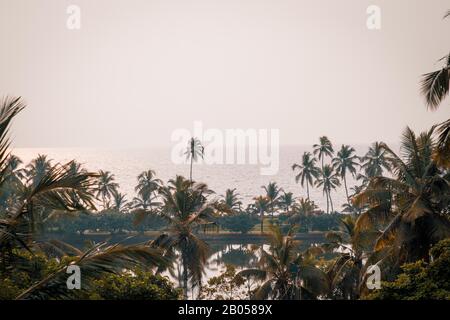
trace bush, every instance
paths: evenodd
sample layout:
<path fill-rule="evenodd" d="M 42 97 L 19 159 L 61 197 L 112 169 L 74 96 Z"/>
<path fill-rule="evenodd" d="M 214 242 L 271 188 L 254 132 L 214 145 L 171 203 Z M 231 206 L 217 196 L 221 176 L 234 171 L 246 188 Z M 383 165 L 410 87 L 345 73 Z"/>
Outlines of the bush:
<path fill-rule="evenodd" d="M 134 271 L 119 275 L 108 275 L 99 280 L 96 280 L 93 287 L 95 287 L 95 291 L 90 294 L 89 299 L 102 300 L 178 300 L 181 296 L 181 289 L 175 289 L 170 281 L 165 277 L 141 270 L 136 270 Z"/>
<path fill-rule="evenodd" d="M 259 218 L 253 215 L 242 213 L 239 214 L 222 217 L 218 219 L 218 224 L 224 229 L 235 232 L 240 232 L 244 234 L 248 233 L 253 227 L 259 223 Z"/>
<path fill-rule="evenodd" d="M 402 266 L 403 272 L 397 276 L 396 280 L 392 282 L 382 282 L 382 288 L 368 297 L 369 299 L 380 300 L 450 300 L 450 239 L 446 239 L 438 243 L 431 249 L 430 253 L 433 258 L 432 263 L 427 263 L 421 260 L 414 263 L 406 264 Z"/>

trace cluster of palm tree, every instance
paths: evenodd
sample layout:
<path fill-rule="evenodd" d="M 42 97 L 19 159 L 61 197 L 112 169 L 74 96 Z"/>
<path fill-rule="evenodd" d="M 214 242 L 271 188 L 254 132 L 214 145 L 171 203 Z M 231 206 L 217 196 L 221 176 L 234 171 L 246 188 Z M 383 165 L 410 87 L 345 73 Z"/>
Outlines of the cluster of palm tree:
<path fill-rule="evenodd" d="M 379 176 L 391 170 L 390 166 L 386 159 L 385 152 L 380 146 L 381 142 L 376 142 L 370 146 L 368 152 L 362 157 L 357 156 L 354 148 L 348 145 L 342 145 L 335 155 L 332 143 L 328 137 L 322 136 L 318 144 L 313 145 L 313 153 L 304 151 L 300 164 L 294 163 L 291 170 L 296 171 L 295 179 L 302 187 L 306 187 L 306 199 L 310 199 L 310 187 L 314 186 L 322 189 L 327 203 L 327 213 L 334 212 L 335 210 L 331 193 L 339 187 L 342 181 L 345 190 L 347 201 L 346 207 L 349 208 L 351 195 L 349 191 L 347 180 L 349 175 L 355 179 L 361 180 L 361 185 L 355 187 L 365 186 L 372 177 Z M 324 162 L 328 157 L 330 161 L 328 164 Z M 316 165 L 319 160 L 321 162 L 321 166 Z"/>

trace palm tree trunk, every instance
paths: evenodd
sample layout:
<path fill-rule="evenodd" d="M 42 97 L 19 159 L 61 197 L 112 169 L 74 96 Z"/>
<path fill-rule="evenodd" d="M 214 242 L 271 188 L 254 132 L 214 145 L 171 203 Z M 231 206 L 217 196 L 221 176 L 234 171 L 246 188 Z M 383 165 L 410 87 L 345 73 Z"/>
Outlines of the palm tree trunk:
<path fill-rule="evenodd" d="M 329 202 L 328 191 L 326 191 L 326 195 L 327 205 L 327 214 L 329 214 Z"/>
<path fill-rule="evenodd" d="M 346 176 L 344 175 L 343 177 L 344 183 L 346 194 L 348 204 L 350 204 L 349 199 L 348 190 L 346 180 Z"/>
<path fill-rule="evenodd" d="M 184 255 L 183 254 L 183 259 L 182 257 L 183 263 L 182 261 L 183 267 L 183 296 L 184 300 L 187 300 L 188 298 L 188 275 L 186 263 Z"/>
<path fill-rule="evenodd" d="M 310 199 L 309 188 L 309 184 L 310 183 L 306 182 L 307 188 L 307 199 L 309 200 Z"/>
<path fill-rule="evenodd" d="M 261 223 L 260 228 L 261 234 L 263 234 L 264 220 L 264 211 L 262 210 L 260 210 L 261 219 Z"/>
<path fill-rule="evenodd" d="M 192 169 L 193 165 L 193 158 L 191 155 L 190 164 L 190 181 L 192 184 L 192 171 L 193 167 Z"/>
<path fill-rule="evenodd" d="M 333 214 L 334 210 L 333 204 L 331 196 L 331 191 L 328 192 L 329 195 L 331 207 L 331 211 Z"/>

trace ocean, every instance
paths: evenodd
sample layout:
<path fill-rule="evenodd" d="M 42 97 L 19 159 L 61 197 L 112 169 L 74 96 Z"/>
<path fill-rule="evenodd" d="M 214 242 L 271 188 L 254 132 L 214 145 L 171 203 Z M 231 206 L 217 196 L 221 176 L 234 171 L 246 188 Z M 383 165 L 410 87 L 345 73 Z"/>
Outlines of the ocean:
<path fill-rule="evenodd" d="M 86 169 L 94 171 L 101 170 L 109 171 L 115 175 L 116 181 L 120 186 L 120 192 L 126 194 L 128 200 L 132 200 L 135 195 L 134 187 L 137 183 L 137 176 L 143 171 L 151 169 L 155 171 L 158 178 L 166 182 L 179 174 L 189 178 L 189 165 L 187 161 L 183 164 L 176 164 L 171 161 L 171 150 L 167 148 L 114 149 L 72 148 L 15 148 L 12 152 L 26 164 L 40 154 L 45 154 L 56 163 L 63 163 L 74 159 L 83 164 Z M 261 175 L 260 166 L 248 164 L 193 164 L 193 179 L 207 184 L 219 196 L 223 195 L 227 188 L 236 188 L 241 197 L 244 204 L 248 204 L 256 196 L 265 194 L 262 187 L 270 182 L 275 182 L 287 192 L 292 192 L 295 197 L 306 197 L 306 189 L 295 182 L 295 175 L 291 168 L 293 163 L 299 163 L 304 151 L 313 151 L 311 146 L 282 146 L 279 152 L 279 170 L 277 174 L 270 176 Z M 343 185 L 331 193 L 335 209 L 339 211 L 346 200 L 345 191 Z M 326 210 L 326 200 L 321 189 L 310 188 L 310 198 L 321 208 Z M 353 146 L 360 157 L 368 150 L 368 145 Z M 357 182 L 348 175 L 347 180 L 349 189 Z"/>

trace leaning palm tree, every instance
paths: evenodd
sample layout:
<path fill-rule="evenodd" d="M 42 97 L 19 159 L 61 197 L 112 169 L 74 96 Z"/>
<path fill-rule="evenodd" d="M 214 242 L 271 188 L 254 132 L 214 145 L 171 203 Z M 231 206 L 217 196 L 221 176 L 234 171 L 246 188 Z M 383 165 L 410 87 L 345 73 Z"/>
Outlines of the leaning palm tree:
<path fill-rule="evenodd" d="M 428 108 L 432 110 L 437 110 L 445 98 L 448 96 L 450 83 L 450 53 L 439 60 L 444 62 L 442 68 L 439 70 L 424 74 L 421 83 L 421 90 L 426 100 Z M 440 124 L 437 132 L 439 136 L 438 141 L 438 146 L 435 151 L 435 160 L 442 166 L 450 167 L 450 119 Z M 443 18 L 447 18 L 450 16 L 450 12 L 449 10 Z"/>
<path fill-rule="evenodd" d="M 65 263 L 62 263 L 55 271 L 25 290 L 16 297 L 16 299 L 23 300 L 37 299 L 38 300 L 52 300 L 77 299 L 73 290 L 68 290 L 66 283 L 68 274 L 66 272 L 69 266 L 78 266 L 82 271 L 82 285 L 80 291 L 85 292 L 89 292 L 95 288 L 95 280 L 108 273 L 121 274 L 136 267 L 144 269 L 159 268 L 167 266 L 169 262 L 162 254 L 162 250 L 150 245 L 139 245 L 125 246 L 120 244 L 110 245 L 109 246 L 105 243 L 100 243 L 83 252 L 73 247 L 70 248 L 75 251 L 75 256 L 71 255 L 70 259 L 64 259 Z M 69 258 L 64 254 L 63 257 Z"/>
<path fill-rule="evenodd" d="M 269 252 L 262 248 L 260 250 L 260 259 L 258 263 L 258 268 L 244 270 L 238 273 L 239 276 L 246 278 L 252 277 L 263 282 L 256 290 L 251 299 L 263 300 L 261 299 L 290 300 L 316 299 L 320 296 L 327 293 L 329 288 L 327 276 L 323 271 L 316 267 L 317 262 L 314 258 L 314 250 L 309 250 L 303 253 L 298 252 L 298 244 L 294 239 L 294 227 L 284 237 L 279 227 L 271 227 L 270 241 L 271 243 Z"/>
<path fill-rule="evenodd" d="M 332 157 L 334 152 L 332 144 L 328 137 L 324 136 L 323 136 L 319 138 L 319 144 L 315 144 L 313 145 L 314 151 L 313 150 L 314 155 L 318 155 L 319 160 L 321 160 L 321 165 L 323 171 L 324 165 L 324 158 L 328 156 L 328 157 Z"/>
<path fill-rule="evenodd" d="M 187 149 L 185 153 L 186 156 L 189 161 L 190 159 L 190 180 L 192 183 L 192 176 L 193 162 L 197 162 L 199 158 L 203 158 L 204 154 L 204 148 L 199 139 L 192 137 L 189 141 Z"/>
<path fill-rule="evenodd" d="M 341 149 L 337 152 L 337 156 L 333 159 L 332 164 L 334 168 L 337 172 L 343 181 L 346 193 L 347 201 L 349 204 L 349 196 L 346 177 L 347 173 L 350 173 L 354 178 L 356 174 L 356 168 L 358 164 L 355 160 L 359 158 L 355 154 L 355 149 L 347 145 L 342 145 Z"/>
<path fill-rule="evenodd" d="M 195 234 L 195 230 L 203 224 L 207 223 L 212 216 L 214 208 L 207 198 L 212 192 L 205 184 L 197 183 L 186 179 L 178 175 L 175 180 L 170 180 L 167 186 L 161 188 L 160 193 L 162 197 L 163 203 L 161 210 L 161 216 L 167 220 L 169 224 L 168 230 L 164 233 L 155 241 L 159 246 L 165 250 L 168 256 L 172 256 L 179 252 L 182 269 L 182 278 L 184 297 L 186 300 L 188 296 L 188 283 L 190 282 L 192 286 L 200 286 L 206 262 L 208 250 L 208 245 Z"/>
<path fill-rule="evenodd" d="M 275 208 L 278 204 L 278 201 L 281 194 L 282 190 L 277 184 L 276 182 L 271 182 L 266 186 L 262 186 L 266 193 L 266 196 L 269 201 L 270 204 L 271 216 L 273 222 Z"/>
<path fill-rule="evenodd" d="M 319 177 L 316 181 L 316 187 L 323 187 L 323 193 L 326 197 L 327 201 L 327 213 L 329 213 L 330 206 L 331 204 L 331 210 L 333 213 L 334 209 L 333 204 L 331 196 L 331 191 L 337 188 L 340 184 L 339 178 L 337 173 L 333 169 L 333 167 L 329 165 L 325 165 Z"/>
<path fill-rule="evenodd" d="M 303 187 L 306 182 L 307 199 L 310 199 L 309 186 L 314 184 L 314 180 L 318 177 L 320 172 L 318 167 L 316 165 L 316 160 L 310 152 L 305 152 L 302 157 L 302 161 L 301 164 L 295 164 L 292 166 L 292 170 L 299 170 L 299 173 L 295 177 L 296 184 L 300 181 L 302 187 Z"/>
<path fill-rule="evenodd" d="M 108 171 L 99 170 L 99 175 L 98 175 L 96 191 L 97 192 L 96 196 L 99 197 L 101 196 L 103 204 L 103 209 L 107 210 L 106 209 L 109 207 L 109 201 L 112 197 L 113 193 L 119 186 L 118 184 L 114 182 L 115 180 L 115 176 Z"/>
<path fill-rule="evenodd" d="M 450 178 L 448 173 L 440 169 L 434 161 L 432 156 L 435 146 L 433 139 L 435 127 L 417 136 L 410 128 L 406 128 L 402 136 L 400 157 L 383 142 L 380 147 L 387 153 L 395 176 L 391 178 L 385 177 L 374 177 L 365 190 L 355 197 L 356 203 L 369 205 L 369 209 L 360 216 L 358 223 L 361 229 L 371 228 L 373 224 L 385 220 L 389 221 L 377 241 L 375 247 L 376 251 L 388 249 L 395 258 L 397 266 L 420 259 L 429 260 L 428 252 L 431 246 L 440 240 L 450 236 L 450 224 L 448 216 L 448 210 L 450 202 Z"/>

